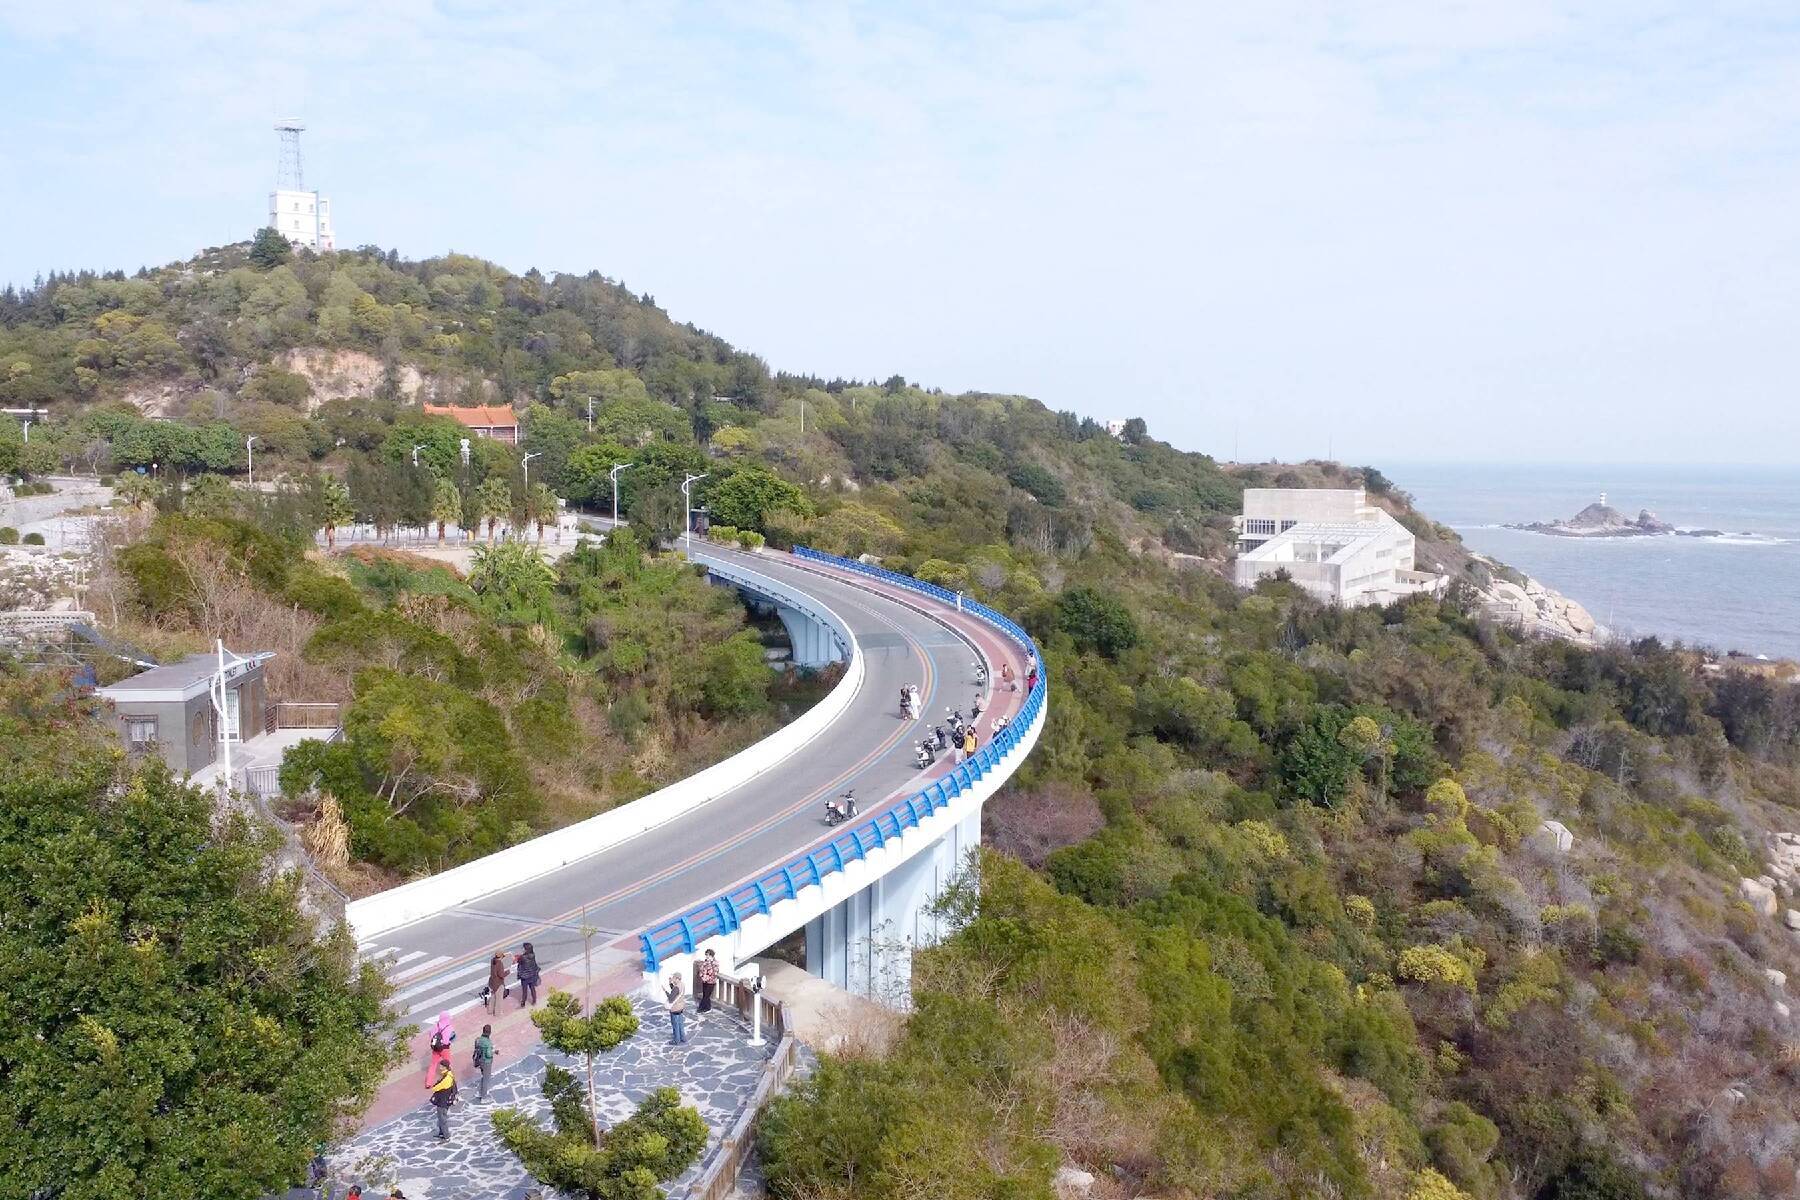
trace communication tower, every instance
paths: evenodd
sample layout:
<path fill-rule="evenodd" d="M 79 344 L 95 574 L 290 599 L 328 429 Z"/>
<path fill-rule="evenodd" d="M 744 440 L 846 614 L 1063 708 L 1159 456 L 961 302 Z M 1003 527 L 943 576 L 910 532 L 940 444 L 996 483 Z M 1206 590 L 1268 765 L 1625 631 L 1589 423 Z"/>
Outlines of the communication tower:
<path fill-rule="evenodd" d="M 269 195 L 268 224 L 286 236 L 295 245 L 323 253 L 335 249 L 335 237 L 331 220 L 330 201 L 316 192 L 305 189 L 300 137 L 306 126 L 298 120 L 290 118 L 278 121 L 274 127 L 281 141 L 275 189 Z"/>

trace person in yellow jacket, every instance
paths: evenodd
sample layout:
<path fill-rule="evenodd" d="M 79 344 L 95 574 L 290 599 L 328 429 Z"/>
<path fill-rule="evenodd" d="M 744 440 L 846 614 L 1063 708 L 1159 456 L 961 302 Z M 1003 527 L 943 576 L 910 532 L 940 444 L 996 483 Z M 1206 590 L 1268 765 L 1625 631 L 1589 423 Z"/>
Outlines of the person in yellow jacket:
<path fill-rule="evenodd" d="M 439 1141 L 449 1140 L 448 1109 L 457 1102 L 457 1081 L 449 1060 L 445 1059 L 441 1064 L 438 1076 L 429 1086 L 430 1102 L 437 1110 L 437 1137 Z"/>

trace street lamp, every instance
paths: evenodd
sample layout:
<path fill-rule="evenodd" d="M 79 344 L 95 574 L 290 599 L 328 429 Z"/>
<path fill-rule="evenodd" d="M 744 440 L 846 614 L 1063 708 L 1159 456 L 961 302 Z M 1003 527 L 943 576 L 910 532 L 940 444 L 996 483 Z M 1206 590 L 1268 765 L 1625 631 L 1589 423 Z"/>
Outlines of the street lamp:
<path fill-rule="evenodd" d="M 411 449 L 411 460 L 414 468 L 419 467 L 419 450 L 425 448 L 427 444 L 414 444 Z"/>
<path fill-rule="evenodd" d="M 627 463 L 614 464 L 609 472 L 612 488 L 612 514 L 615 529 L 619 523 L 618 488 L 618 476 L 623 470 L 628 469 L 635 464 Z"/>
<path fill-rule="evenodd" d="M 684 526 L 684 551 L 691 559 L 691 521 L 692 515 L 691 484 L 707 477 L 707 473 L 686 475 L 681 487 L 685 505 Z"/>
<path fill-rule="evenodd" d="M 254 489 L 254 473 L 253 444 L 258 435 L 248 435 L 245 440 L 247 463 L 248 486 Z"/>
<path fill-rule="evenodd" d="M 28 418 L 22 420 L 23 436 L 23 442 L 29 443 L 29 431 L 33 422 Z"/>
<path fill-rule="evenodd" d="M 529 463 L 532 458 L 542 456 L 542 452 L 530 452 L 525 454 L 521 462 L 523 473 L 523 479 L 525 491 L 529 494 Z"/>

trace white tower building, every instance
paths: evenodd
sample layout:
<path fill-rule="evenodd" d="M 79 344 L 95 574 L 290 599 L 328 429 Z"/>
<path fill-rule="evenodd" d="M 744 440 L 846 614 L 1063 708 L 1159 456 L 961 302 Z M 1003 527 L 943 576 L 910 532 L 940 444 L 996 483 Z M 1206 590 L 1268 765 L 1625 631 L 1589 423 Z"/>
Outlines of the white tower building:
<path fill-rule="evenodd" d="M 300 147 L 300 134 L 305 126 L 297 121 L 288 120 L 276 123 L 275 128 L 281 139 L 281 150 L 275 190 L 269 196 L 268 225 L 287 236 L 294 245 L 321 252 L 335 250 L 335 238 L 331 220 L 329 200 L 315 191 L 305 190 Z"/>

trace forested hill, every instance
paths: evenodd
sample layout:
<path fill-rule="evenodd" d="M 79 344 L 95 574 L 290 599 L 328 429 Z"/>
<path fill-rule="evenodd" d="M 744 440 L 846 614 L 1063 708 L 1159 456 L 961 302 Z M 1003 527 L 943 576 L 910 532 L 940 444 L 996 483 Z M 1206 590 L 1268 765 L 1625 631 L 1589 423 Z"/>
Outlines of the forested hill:
<path fill-rule="evenodd" d="M 1123 445 L 1093 422 L 1015 396 L 941 396 L 894 376 L 879 384 L 772 373 L 761 359 L 668 316 L 653 300 L 599 275 L 518 275 L 461 254 L 412 263 L 374 249 L 316 257 L 261 243 L 220 248 L 188 262 L 134 275 L 58 274 L 25 291 L 0 293 L 0 398 L 6 407 L 48 407 L 35 465 L 136 467 L 155 461 L 193 470 L 239 470 L 247 434 L 271 471 L 340 467 L 346 452 L 371 449 L 419 403 L 512 403 L 523 414 L 527 448 L 545 452 L 533 474 L 579 502 L 611 498 L 597 451 L 574 463 L 593 400 L 595 443 L 637 450 L 651 443 L 702 448 L 718 462 L 761 463 L 830 495 L 878 491 L 875 507 L 921 529 L 950 524 L 955 543 L 1010 540 L 1048 550 L 1079 551 L 1096 535 L 1156 539 L 1179 551 L 1221 550 L 1221 516 L 1235 510 L 1238 486 L 1203 456 L 1180 453 L 1137 434 Z M 189 439 L 133 428 L 135 415 L 183 417 L 198 429 Z M 838 523 L 869 522 L 878 542 L 887 532 L 859 506 Z"/>
<path fill-rule="evenodd" d="M 698 498 L 751 542 L 811 542 L 966 589 L 1026 623 L 1044 647 L 1054 698 L 1037 750 L 986 813 L 989 855 L 960 933 L 917 959 L 914 1011 L 883 1039 L 865 1030 L 771 1111 L 760 1138 L 769 1187 L 785 1198 L 1049 1197 L 1060 1165 L 1092 1171 L 1094 1197 L 1362 1197 L 1397 1200 L 1781 1196 L 1800 1187 L 1799 1065 L 1787 983 L 1800 961 L 1782 913 L 1800 857 L 1770 835 L 1800 827 L 1800 703 L 1795 689 L 1652 642 L 1594 648 L 1528 640 L 1487 621 L 1465 587 L 1379 609 L 1325 610 L 1279 579 L 1245 595 L 1225 582 L 1229 515 L 1247 478 L 1282 483 L 1280 468 L 1244 471 L 1160 444 L 1137 422 L 1122 437 L 1027 399 L 783 375 L 600 276 L 516 276 L 468 257 L 409 263 L 372 251 L 298 258 L 264 239 L 133 278 L 63 277 L 0 299 L 0 382 L 6 405 L 49 408 L 27 447 L 0 421 L 0 469 L 172 467 L 118 607 L 156 612 L 182 604 L 183 579 L 158 569 L 201 539 L 245 557 L 275 616 L 315 613 L 300 658 L 341 676 L 357 662 L 432 674 L 434 689 L 505 753 L 471 764 L 436 746 L 457 789 L 443 824 L 407 833 L 393 803 L 384 706 L 420 703 L 385 667 L 358 671 L 347 745 L 317 772 L 353 809 L 350 854 L 393 865 L 481 849 L 556 820 L 533 769 L 544 729 L 573 761 L 605 730 L 633 755 L 652 712 L 670 727 L 764 709 L 768 674 L 685 568 L 630 540 L 472 581 L 313 554 L 311 533 L 352 511 L 387 525 L 536 508 L 514 450 L 487 441 L 459 468 L 454 424 L 419 413 L 419 400 L 511 402 L 521 410 L 533 482 L 603 506 L 613 463 L 638 531 L 674 533 L 682 472 L 706 472 Z M 258 437 L 258 468 L 295 481 L 265 501 L 210 477 L 241 474 L 243 437 Z M 722 669 L 689 672 L 662 613 L 681 613 Z M 1382 488 L 1377 473 L 1312 463 L 1299 479 Z M 253 527 L 280 519 L 293 536 L 264 548 Z M 734 684 L 717 695 L 693 694 L 695 673 Z M 1387 498 L 1414 530 L 1436 537 L 1426 518 Z M 581 768 L 602 781 L 621 759 L 604 755 Z M 612 789 L 635 795 L 648 769 Z"/>

